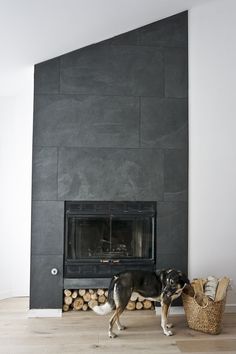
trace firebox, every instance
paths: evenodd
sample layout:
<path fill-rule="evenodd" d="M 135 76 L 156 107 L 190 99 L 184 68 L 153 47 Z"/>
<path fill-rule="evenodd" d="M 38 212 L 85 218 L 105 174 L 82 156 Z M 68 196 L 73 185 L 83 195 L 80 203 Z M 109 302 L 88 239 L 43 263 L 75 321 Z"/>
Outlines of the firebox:
<path fill-rule="evenodd" d="M 110 277 L 118 272 L 127 269 L 139 269 L 154 270 L 155 264 L 156 202 L 103 202 L 69 201 L 65 203 L 65 238 L 64 261 L 64 277 L 69 278 L 93 278 Z"/>

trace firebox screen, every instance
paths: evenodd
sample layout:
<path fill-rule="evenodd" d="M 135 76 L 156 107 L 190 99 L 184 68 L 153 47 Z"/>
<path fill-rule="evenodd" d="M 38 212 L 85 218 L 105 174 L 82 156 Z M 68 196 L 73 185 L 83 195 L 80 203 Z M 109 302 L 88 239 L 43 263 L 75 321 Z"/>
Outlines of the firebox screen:
<path fill-rule="evenodd" d="M 149 259 L 153 258 L 153 218 L 145 216 L 133 217 L 116 216 L 114 217 L 100 217 L 93 216 L 89 217 L 73 216 L 68 217 L 68 234 L 67 253 L 68 259 L 101 258 L 105 259 L 114 258 L 134 258 Z"/>

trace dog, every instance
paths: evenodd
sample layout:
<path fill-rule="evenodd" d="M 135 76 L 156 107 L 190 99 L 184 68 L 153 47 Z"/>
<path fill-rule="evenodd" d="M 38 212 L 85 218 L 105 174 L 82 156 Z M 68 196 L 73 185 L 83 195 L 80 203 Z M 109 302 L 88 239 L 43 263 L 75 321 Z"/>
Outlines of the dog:
<path fill-rule="evenodd" d="M 102 305 L 93 307 L 94 312 L 100 315 L 105 315 L 109 313 L 115 308 L 115 311 L 109 322 L 109 329 L 108 334 L 110 338 L 114 338 L 117 336 L 113 331 L 113 327 L 116 322 L 118 330 L 123 330 L 127 327 L 121 325 L 119 319 L 120 316 L 125 309 L 130 299 L 132 292 L 137 292 L 143 297 L 152 301 L 157 301 L 161 303 L 161 326 L 165 335 L 170 336 L 174 333 L 169 329 L 173 326 L 167 323 L 168 311 L 173 300 L 179 297 L 186 285 L 191 284 L 185 274 L 178 270 L 172 269 L 165 269 L 156 272 L 137 270 L 130 270 L 124 271 L 114 276 L 111 280 L 108 291 L 108 301 Z"/>

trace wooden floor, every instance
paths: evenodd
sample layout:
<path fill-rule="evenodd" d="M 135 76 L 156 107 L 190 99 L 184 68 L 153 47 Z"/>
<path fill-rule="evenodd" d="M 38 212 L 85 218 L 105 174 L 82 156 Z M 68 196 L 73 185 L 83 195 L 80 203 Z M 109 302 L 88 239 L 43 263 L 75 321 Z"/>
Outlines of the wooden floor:
<path fill-rule="evenodd" d="M 155 315 L 155 311 L 137 311 L 133 312 L 127 311 L 123 314 L 122 322 L 128 327 L 125 331 L 119 332 L 119 337 L 110 340 L 107 335 L 108 322 L 109 316 L 99 316 L 90 311 L 84 312 L 72 312 L 64 313 L 62 318 L 27 318 L 28 298 L 14 298 L 0 301 L 0 354 L 15 354 L 22 353 L 27 354 L 48 353 L 52 354 L 69 353 L 80 353 L 87 354 L 94 353 L 113 354 L 120 353 L 124 354 L 141 353 L 169 354 L 180 353 L 208 353 L 229 354 L 236 353 L 236 314 L 225 314 L 222 334 L 215 336 L 205 334 L 191 330 L 186 326 L 185 317 L 182 315 L 175 315 L 169 316 L 175 327 L 175 335 L 171 337 L 167 337 L 163 335 L 160 327 L 160 317 Z"/>

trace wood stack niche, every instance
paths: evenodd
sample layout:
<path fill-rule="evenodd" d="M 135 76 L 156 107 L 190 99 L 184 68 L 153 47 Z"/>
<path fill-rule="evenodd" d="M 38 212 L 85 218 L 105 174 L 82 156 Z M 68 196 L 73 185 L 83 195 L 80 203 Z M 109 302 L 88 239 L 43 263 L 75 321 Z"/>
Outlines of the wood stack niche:
<path fill-rule="evenodd" d="M 71 310 L 78 311 L 86 311 L 91 309 L 95 306 L 104 304 L 107 300 L 108 294 L 108 289 L 101 288 L 99 289 L 64 289 L 64 297 L 63 312 L 67 312 Z M 126 309 L 130 311 L 137 310 L 147 310 L 154 309 L 154 305 L 152 301 L 146 299 L 134 291 L 131 296 L 130 300 L 126 307 Z"/>

